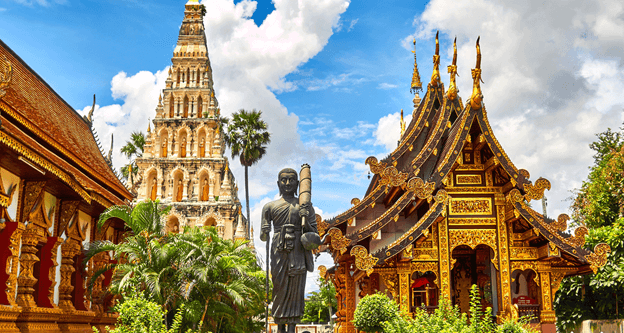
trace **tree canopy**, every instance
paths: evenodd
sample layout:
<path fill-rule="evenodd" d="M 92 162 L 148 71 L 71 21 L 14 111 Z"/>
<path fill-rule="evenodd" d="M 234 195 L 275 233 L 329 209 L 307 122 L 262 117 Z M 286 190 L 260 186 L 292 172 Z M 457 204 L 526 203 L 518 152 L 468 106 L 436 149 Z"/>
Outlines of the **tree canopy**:
<path fill-rule="evenodd" d="M 169 315 L 182 310 L 182 329 L 192 328 L 200 331 L 227 332 L 257 331 L 262 325 L 264 290 L 264 273 L 258 265 L 254 253 L 246 245 L 248 241 L 220 239 L 214 227 L 187 227 L 184 233 L 168 233 L 163 221 L 170 208 L 165 208 L 156 201 L 145 201 L 133 206 L 113 206 L 102 214 L 98 223 L 99 228 L 110 218 L 122 219 L 130 232 L 120 244 L 114 244 L 109 241 L 95 241 L 88 246 L 85 262 L 102 252 L 113 251 L 116 262 L 94 273 L 91 282 L 110 268 L 114 270 L 109 292 L 121 295 L 137 290 L 144 295 L 145 299 L 156 303 Z"/>
<path fill-rule="evenodd" d="M 621 300 L 624 296 L 624 220 L 622 216 L 624 207 L 624 132 L 608 130 L 597 135 L 597 141 L 591 144 L 590 148 L 595 151 L 594 162 L 587 179 L 575 194 L 572 206 L 574 224 L 588 226 L 589 234 L 586 238 L 585 248 L 591 250 L 597 244 L 603 242 L 609 245 L 611 249 L 606 265 L 598 270 L 597 274 L 573 277 L 564 279 L 554 299 L 554 307 L 558 318 L 557 323 L 558 331 L 569 332 L 579 325 L 583 320 L 594 319 L 609 319 L 624 318 L 624 304 Z"/>

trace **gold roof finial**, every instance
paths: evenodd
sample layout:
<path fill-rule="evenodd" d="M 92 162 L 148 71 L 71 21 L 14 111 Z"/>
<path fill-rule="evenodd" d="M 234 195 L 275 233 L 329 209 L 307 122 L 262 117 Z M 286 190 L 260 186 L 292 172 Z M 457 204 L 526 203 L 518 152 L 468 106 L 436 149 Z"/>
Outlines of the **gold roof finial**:
<path fill-rule="evenodd" d="M 454 52 L 452 64 L 448 66 L 448 73 L 450 73 L 450 80 L 449 89 L 447 93 L 447 98 L 450 100 L 455 100 L 459 91 L 456 86 L 456 76 L 460 76 L 457 73 L 457 68 L 456 64 L 457 60 L 457 55 L 456 36 L 454 42 L 453 48 L 454 46 Z"/>
<path fill-rule="evenodd" d="M 151 131 L 151 127 L 150 118 L 148 118 L 148 127 L 147 132 L 150 133 Z"/>
<path fill-rule="evenodd" d="M 439 30 L 436 34 L 436 49 L 435 54 L 433 57 L 433 64 L 434 66 L 431 80 L 431 84 L 433 87 L 437 87 L 440 83 L 440 77 L 439 66 L 440 62 L 439 49 L 439 40 L 438 38 L 439 34 Z"/>
<path fill-rule="evenodd" d="M 479 109 L 481 106 L 483 97 L 480 86 L 480 83 L 484 83 L 481 77 L 481 54 L 479 42 L 481 36 L 479 36 L 476 43 L 477 54 L 476 67 L 475 69 L 472 69 L 473 86 L 473 90 L 470 102 L 472 109 Z"/>
<path fill-rule="evenodd" d="M 412 52 L 414 53 L 414 67 L 412 80 L 411 85 L 410 92 L 415 94 L 420 90 L 422 90 L 422 85 L 417 65 L 416 46 L 416 41 L 414 37 L 413 41 L 414 49 Z"/>
<path fill-rule="evenodd" d="M 403 113 L 403 109 L 401 109 L 400 117 L 400 121 L 401 133 L 400 131 L 401 138 L 403 137 L 405 130 L 406 125 L 404 119 Z"/>

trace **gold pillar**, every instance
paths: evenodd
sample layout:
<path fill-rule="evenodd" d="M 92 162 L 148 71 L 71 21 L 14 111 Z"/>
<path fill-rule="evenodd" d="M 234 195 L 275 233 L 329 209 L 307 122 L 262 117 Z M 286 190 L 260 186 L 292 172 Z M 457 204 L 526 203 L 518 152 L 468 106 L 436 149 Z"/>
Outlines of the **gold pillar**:
<path fill-rule="evenodd" d="M 440 259 L 439 263 L 440 275 L 440 299 L 444 298 L 451 304 L 450 268 L 449 264 L 450 258 L 449 246 L 448 229 L 448 219 L 445 217 L 444 219 L 438 222 L 439 234 L 439 253 Z"/>
<path fill-rule="evenodd" d="M 80 244 L 75 240 L 71 238 L 68 238 L 61 247 L 62 256 L 61 274 L 61 279 L 59 287 L 59 305 L 63 310 L 71 312 L 75 310 L 72 300 L 72 296 L 71 294 L 74 288 L 71 279 L 72 274 L 75 270 L 74 265 L 74 258 L 80 251 Z"/>
<path fill-rule="evenodd" d="M 402 263 L 398 268 L 400 300 L 397 300 L 397 302 L 400 306 L 400 309 L 405 312 L 408 313 L 410 309 L 409 298 L 410 300 L 410 283 L 409 285 L 410 277 L 410 263 Z"/>
<path fill-rule="evenodd" d="M 38 250 L 37 247 L 40 241 L 43 241 L 43 231 L 33 223 L 30 223 L 22 235 L 22 243 L 20 259 L 20 274 L 17 280 L 18 284 L 17 304 L 22 307 L 29 308 L 35 308 L 37 305 L 33 295 L 35 291 L 34 286 L 38 280 L 33 274 L 34 264 L 40 261 L 37 255 Z"/>
<path fill-rule="evenodd" d="M 346 333 L 356 333 L 356 330 L 352 322 L 353 320 L 353 315 L 356 307 L 355 300 L 355 282 L 352 276 L 349 271 L 352 264 L 351 262 L 347 262 L 345 267 L 346 271 L 346 293 L 347 291 L 346 300 Z"/>
<path fill-rule="evenodd" d="M 11 255 L 7 259 L 6 263 L 6 268 L 9 275 L 6 286 L 6 292 L 9 303 L 13 306 L 18 305 L 15 301 L 15 293 L 17 286 L 17 272 L 19 264 L 19 253 L 20 249 L 19 245 L 22 237 L 22 234 L 26 227 L 23 223 L 15 222 L 19 224 L 10 239 L 10 243 L 9 248 Z"/>
<path fill-rule="evenodd" d="M 540 320 L 542 324 L 554 324 L 556 321 L 556 317 L 555 312 L 552 307 L 552 295 L 550 273 L 550 266 L 539 262 L 538 267 L 538 271 L 540 279 L 541 290 L 542 300 L 542 306 Z"/>
<path fill-rule="evenodd" d="M 509 315 L 511 310 L 511 289 L 510 291 L 511 276 L 509 258 L 509 236 L 508 227 L 505 218 L 505 197 L 501 194 L 496 194 L 495 198 L 495 202 L 497 214 L 499 263 L 500 289 L 501 295 L 499 298 L 502 302 L 498 307 L 498 314 Z"/>

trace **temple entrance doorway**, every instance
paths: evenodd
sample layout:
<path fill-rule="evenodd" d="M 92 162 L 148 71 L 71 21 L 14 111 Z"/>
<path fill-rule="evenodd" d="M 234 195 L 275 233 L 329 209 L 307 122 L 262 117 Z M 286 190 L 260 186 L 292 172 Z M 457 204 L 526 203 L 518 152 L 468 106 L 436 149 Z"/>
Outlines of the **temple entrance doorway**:
<path fill-rule="evenodd" d="M 494 315 L 498 312 L 496 290 L 497 292 L 496 277 L 497 271 L 492 261 L 494 257 L 494 251 L 489 247 L 485 245 L 478 245 L 474 250 L 468 246 L 463 245 L 455 248 L 452 253 L 453 264 L 451 273 L 452 293 L 451 291 L 453 305 L 458 305 L 462 313 L 469 313 L 470 305 L 470 289 L 472 285 L 477 285 L 479 289 L 482 310 L 485 311 L 487 307 L 491 307 Z"/>
<path fill-rule="evenodd" d="M 411 288 L 410 301 L 410 312 L 414 312 L 416 308 L 424 308 L 429 313 L 433 313 L 438 306 L 439 293 L 439 289 L 436 284 L 437 280 L 436 274 L 431 271 L 424 272 L 414 271 L 411 276 L 411 283 L 410 290 Z"/>

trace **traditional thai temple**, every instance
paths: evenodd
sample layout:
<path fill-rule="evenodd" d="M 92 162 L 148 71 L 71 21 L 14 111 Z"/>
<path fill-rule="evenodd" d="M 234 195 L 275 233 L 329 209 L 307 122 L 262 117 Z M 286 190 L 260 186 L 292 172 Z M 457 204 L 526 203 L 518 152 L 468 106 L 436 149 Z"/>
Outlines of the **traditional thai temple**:
<path fill-rule="evenodd" d="M 469 287 L 475 283 L 480 289 L 483 308 L 491 307 L 498 321 L 507 316 L 532 315 L 537 319 L 532 322 L 544 332 L 555 332 L 556 315 L 553 309 L 553 299 L 564 277 L 592 273 L 605 264 L 610 248 L 605 244 L 598 244 L 591 253 L 583 248 L 588 230 L 583 226 L 576 228 L 573 235 L 566 233 L 568 215 L 561 215 L 555 220 L 546 217 L 531 208 L 530 203 L 542 198 L 545 190 L 551 186 L 548 180 L 541 178 L 532 183 L 528 171 L 516 168 L 495 137 L 488 119 L 481 90 L 481 58 L 478 39 L 476 68 L 472 69 L 473 90 L 465 105 L 459 96 L 456 81 L 456 46 L 452 64 L 448 68 L 450 83 L 447 90 L 441 82 L 439 46 L 437 37 L 431 80 L 422 99 L 416 93 L 412 120 L 404 130 L 397 148 L 382 161 L 370 156 L 366 161 L 374 175 L 362 199 L 353 199 L 351 208 L 332 219 L 319 222 L 319 232 L 326 235 L 325 246 L 332 254 L 335 264 L 332 268 L 319 267 L 322 276 L 329 277 L 336 285 L 338 304 L 336 333 L 356 333 L 352 322 L 354 310 L 361 298 L 378 291 L 384 292 L 397 302 L 404 311 L 412 312 L 419 306 L 433 312 L 442 298 L 458 306 L 463 313 L 469 310 Z M 416 61 L 411 88 L 416 92 L 422 87 Z"/>
<path fill-rule="evenodd" d="M 116 315 L 108 312 L 110 300 L 103 291 L 110 281 L 110 272 L 95 281 L 92 297 L 87 297 L 86 286 L 91 273 L 109 263 L 110 258 L 103 254 L 83 266 L 82 253 L 85 244 L 94 240 L 119 241 L 124 230 L 123 222 L 111 220 L 97 231 L 96 224 L 100 214 L 108 207 L 125 203 L 134 198 L 116 175 L 102 151 L 92 129 L 91 116 L 83 118 L 70 106 L 17 55 L 0 40 L 0 333 L 20 333 L 92 332 L 91 325 L 101 328 L 115 323 Z"/>
<path fill-rule="evenodd" d="M 157 199 L 173 207 L 166 221 L 170 230 L 180 230 L 185 226 L 216 226 L 220 236 L 228 239 L 237 238 L 247 238 L 246 219 L 242 218 L 234 177 L 224 156 L 225 147 L 220 134 L 222 124 L 218 103 L 214 93 L 214 85 L 204 29 L 203 14 L 204 6 L 196 0 L 190 0 L 185 6 L 184 16 L 165 87 L 160 97 L 153 122 L 154 128 L 148 127 L 144 156 L 136 160 L 141 180 L 138 189 L 138 200 Z"/>

